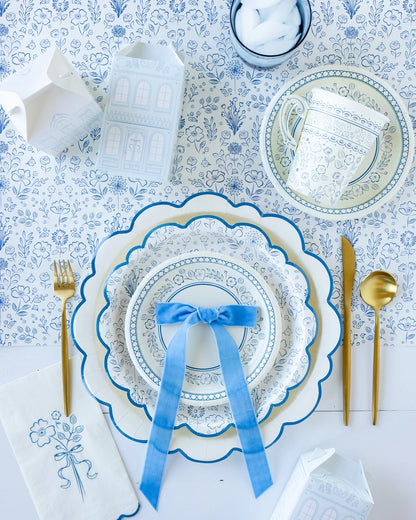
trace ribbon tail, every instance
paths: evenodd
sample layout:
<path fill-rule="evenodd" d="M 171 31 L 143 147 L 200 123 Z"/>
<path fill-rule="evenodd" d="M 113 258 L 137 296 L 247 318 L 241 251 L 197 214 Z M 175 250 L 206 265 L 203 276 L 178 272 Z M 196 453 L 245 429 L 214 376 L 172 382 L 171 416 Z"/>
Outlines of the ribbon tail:
<path fill-rule="evenodd" d="M 160 491 L 161 479 L 158 485 L 155 481 L 153 477 L 150 477 L 149 472 L 143 472 L 141 484 L 140 485 L 140 489 L 154 509 L 157 510 L 158 503 Z M 147 457 L 146 458 L 146 464 L 148 464 Z M 146 454 L 149 454 L 149 448 Z"/>
<path fill-rule="evenodd" d="M 245 459 L 254 492 L 256 498 L 273 484 L 271 474 L 259 428 L 243 369 L 237 345 L 232 337 L 222 324 L 213 322 L 210 325 L 215 334 L 224 381 L 241 446 Z"/>
<path fill-rule="evenodd" d="M 70 462 L 68 457 L 67 455 L 66 461 L 66 465 L 59 469 L 58 471 L 58 475 L 62 480 L 66 481 L 65 483 L 61 485 L 62 490 L 63 489 L 66 489 L 71 486 L 71 480 L 65 477 L 64 478 L 63 471 L 66 469 L 70 467 Z"/>
<path fill-rule="evenodd" d="M 193 324 L 185 321 L 178 330 L 172 339 L 167 349 L 164 369 L 161 382 L 159 394 L 152 423 L 140 488 L 156 511 L 157 508 L 161 485 L 175 421 L 184 379 L 186 363 L 186 352 L 187 330 Z"/>

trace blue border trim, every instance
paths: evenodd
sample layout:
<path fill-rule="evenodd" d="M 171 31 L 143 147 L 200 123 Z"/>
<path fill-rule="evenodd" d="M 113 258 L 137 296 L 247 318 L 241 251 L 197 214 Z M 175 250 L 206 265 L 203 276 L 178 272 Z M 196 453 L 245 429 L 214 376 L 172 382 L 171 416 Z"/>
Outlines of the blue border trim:
<path fill-rule="evenodd" d="M 140 502 L 138 502 L 138 504 L 137 508 L 133 513 L 129 514 L 123 514 L 116 520 L 121 520 L 125 518 L 130 518 L 134 516 L 139 512 L 140 508 Z"/>
<path fill-rule="evenodd" d="M 334 348 L 327 356 L 329 363 L 329 371 L 323 378 L 318 381 L 318 397 L 315 405 L 309 413 L 304 417 L 296 421 L 283 423 L 280 431 L 274 441 L 265 447 L 267 448 L 275 444 L 281 436 L 286 425 L 299 424 L 311 415 L 315 410 L 318 405 L 322 395 L 322 383 L 331 375 L 333 368 L 332 356 L 340 345 L 342 337 L 342 322 L 341 317 L 335 306 L 330 301 L 333 290 L 333 281 L 332 276 L 325 262 L 313 253 L 306 251 L 304 239 L 297 225 L 285 216 L 271 213 L 262 213 L 254 204 L 245 202 L 235 204 L 224 195 L 214 192 L 201 192 L 190 196 L 181 203 L 177 204 L 169 202 L 158 202 L 150 204 L 141 209 L 133 218 L 131 224 L 128 229 L 114 232 L 100 242 L 94 254 L 91 265 L 92 269 L 92 273 L 83 280 L 80 290 L 81 300 L 74 311 L 71 322 L 71 333 L 75 346 L 79 350 L 83 357 L 81 368 L 81 377 L 88 391 L 99 403 L 108 407 L 111 420 L 118 431 L 127 438 L 136 442 L 145 443 L 148 441 L 134 438 L 123 432 L 117 424 L 113 416 L 112 405 L 98 398 L 91 392 L 85 379 L 85 375 L 84 371 L 87 354 L 78 343 L 75 337 L 74 330 L 74 320 L 80 308 L 85 302 L 85 283 L 96 274 L 95 264 L 97 253 L 102 245 L 111 237 L 117 235 L 130 233 L 138 217 L 145 211 L 152 207 L 161 206 L 169 206 L 178 209 L 182 208 L 191 200 L 195 198 L 208 195 L 218 197 L 224 200 L 232 207 L 236 209 L 243 207 L 251 207 L 263 218 L 269 217 L 281 219 L 287 222 L 294 227 L 300 239 L 303 252 L 319 261 L 327 272 L 330 283 L 329 293 L 326 301 L 332 309 L 339 320 L 340 326 L 340 335 Z M 204 461 L 205 460 L 194 459 L 186 454 L 182 449 L 171 450 L 169 453 L 180 453 L 187 459 L 194 462 L 207 463 L 215 463 L 226 459 L 235 451 L 239 452 L 243 451 L 238 447 L 233 447 L 224 456 L 214 460 Z"/>
<path fill-rule="evenodd" d="M 316 326 L 314 335 L 309 343 L 304 349 L 308 357 L 308 366 L 305 375 L 294 385 L 287 388 L 286 393 L 282 400 L 278 403 L 271 404 L 268 411 L 265 416 L 260 422 L 260 424 L 266 420 L 274 408 L 281 405 L 288 399 L 290 391 L 294 389 L 302 383 L 309 373 L 311 362 L 310 348 L 315 341 L 319 331 L 319 325 L 316 313 L 309 303 L 311 292 L 309 281 L 303 269 L 296 264 L 288 261 L 288 257 L 285 251 L 279 246 L 272 245 L 268 236 L 262 229 L 255 225 L 247 222 L 238 223 L 231 225 L 218 216 L 209 214 L 193 217 L 183 225 L 175 223 L 165 223 L 154 227 L 145 235 L 142 244 L 135 246 L 129 250 L 124 261 L 114 267 L 107 277 L 104 286 L 104 296 L 107 303 L 105 305 L 98 314 L 95 326 L 98 339 L 107 351 L 105 357 L 105 370 L 110 381 L 119 389 L 127 393 L 128 400 L 136 407 L 143 408 L 150 421 L 152 420 L 152 416 L 149 411 L 146 404 L 139 404 L 134 402 L 131 397 L 129 389 L 116 383 L 110 374 L 108 368 L 108 360 L 110 353 L 110 347 L 106 344 L 101 335 L 99 329 L 99 324 L 102 314 L 106 311 L 110 304 L 107 289 L 107 285 L 110 278 L 119 268 L 128 264 L 131 254 L 138 249 L 143 249 L 150 237 L 156 230 L 167 227 L 175 227 L 179 229 L 186 229 L 191 223 L 200 219 L 210 218 L 220 222 L 229 229 L 233 229 L 238 226 L 243 226 L 258 230 L 263 235 L 269 247 L 282 253 L 285 259 L 285 263 L 297 269 L 302 275 L 305 281 L 307 289 L 307 295 L 305 299 L 306 306 L 311 312 L 314 317 Z M 231 422 L 223 429 L 218 432 L 211 434 L 205 434 L 198 432 L 186 423 L 181 423 L 173 428 L 178 429 L 185 427 L 195 435 L 203 437 L 213 437 L 221 435 L 231 427 L 235 427 L 235 423 Z"/>

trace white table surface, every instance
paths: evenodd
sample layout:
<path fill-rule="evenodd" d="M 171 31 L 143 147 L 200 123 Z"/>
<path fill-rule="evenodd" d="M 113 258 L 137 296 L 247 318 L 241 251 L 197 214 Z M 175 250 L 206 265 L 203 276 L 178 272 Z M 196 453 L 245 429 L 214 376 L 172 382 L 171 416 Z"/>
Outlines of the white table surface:
<path fill-rule="evenodd" d="M 334 357 L 334 371 L 323 387 L 323 397 L 317 410 L 307 419 L 294 427 L 287 427 L 278 442 L 266 451 L 275 484 L 258 499 L 254 499 L 241 453 L 234 453 L 226 460 L 213 464 L 193 463 L 179 454 L 169 455 L 158 511 L 154 511 L 139 491 L 139 481 L 144 461 L 146 446 L 126 439 L 108 422 L 140 499 L 141 507 L 135 518 L 171 520 L 175 518 L 207 520 L 211 519 L 268 520 L 295 463 L 301 453 L 317 447 L 333 447 L 344 456 L 362 460 L 375 504 L 369 518 L 373 520 L 414 520 L 416 511 L 416 497 L 414 491 L 414 468 L 416 464 L 415 434 L 416 428 L 416 404 L 412 371 L 405 368 L 416 366 L 416 351 L 410 348 L 408 356 L 400 356 L 386 348 L 382 348 L 380 409 L 377 427 L 371 425 L 371 350 L 353 351 L 352 368 L 353 378 L 350 426 L 343 427 L 340 350 Z M 0 517 L 36 520 L 37 515 L 10 446 L 1 427 L 0 430 Z M 0 350 L 0 382 L 6 382 L 59 360 L 60 352 L 56 347 L 37 349 L 28 347 Z M 409 376 L 400 378 L 395 375 L 398 371 Z"/>
<path fill-rule="evenodd" d="M 255 202 L 263 212 L 277 212 L 295 221 L 304 237 L 306 249 L 323 258 L 334 277 L 334 304 L 341 310 L 340 234 L 354 238 L 357 255 L 357 282 L 373 269 L 390 269 L 400 281 L 397 299 L 382 312 L 380 412 L 377 426 L 371 425 L 372 353 L 373 314 L 360 302 L 358 284 L 354 289 L 351 417 L 349 428 L 342 425 L 341 349 L 333 356 L 334 370 L 324 385 L 322 398 L 316 411 L 301 424 L 286 427 L 280 439 L 267 452 L 275 485 L 255 501 L 242 456 L 239 452 L 216 464 L 192 463 L 179 454 L 169 455 L 158 512 L 154 511 L 137 489 L 147 446 L 128 440 L 108 421 L 142 505 L 136 518 L 170 520 L 210 519 L 268 520 L 300 453 L 318 447 L 334 447 L 341 455 L 362 460 L 375 503 L 370 520 L 414 520 L 416 516 L 416 495 L 414 488 L 416 417 L 416 318 L 415 254 L 416 250 L 416 193 L 413 168 L 402 190 L 389 202 L 360 220 L 332 223 L 306 215 L 284 200 L 263 174 L 257 134 L 267 104 L 287 80 L 322 64 L 359 67 L 386 80 L 398 93 L 414 121 L 416 113 L 415 25 L 416 17 L 414 2 L 397 0 L 313 2 L 313 24 L 305 42 L 292 59 L 273 70 L 252 69 L 235 54 L 229 39 L 228 2 L 115 0 L 110 2 L 38 0 L 32 2 L 0 0 L 0 81 L 56 44 L 82 77 L 96 100 L 104 107 L 112 55 L 135 40 L 171 43 L 187 57 L 185 102 L 172 183 L 160 186 L 147 181 L 106 177 L 96 172 L 97 132 L 85 137 L 56 159 L 27 146 L 0 112 L 0 311 L 0 384 L 60 360 L 59 305 L 51 290 L 51 267 L 53 258 L 71 258 L 78 281 L 86 276 L 95 246 L 111 232 L 127 228 L 136 211 L 155 201 L 182 201 L 190 194 L 208 190 L 224 193 L 234 202 Z M 36 520 L 37 515 L 10 446 L 0 425 L 0 519 Z M 75 308 L 75 297 L 69 306 L 69 314 Z"/>

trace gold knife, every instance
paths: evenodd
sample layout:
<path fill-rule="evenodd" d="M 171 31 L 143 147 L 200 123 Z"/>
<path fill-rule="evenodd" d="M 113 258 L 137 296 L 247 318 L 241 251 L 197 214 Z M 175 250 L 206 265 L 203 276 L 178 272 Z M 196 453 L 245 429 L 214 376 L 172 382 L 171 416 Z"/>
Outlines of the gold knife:
<path fill-rule="evenodd" d="M 350 396 L 351 364 L 351 299 L 355 273 L 355 266 L 356 262 L 354 250 L 352 245 L 346 237 L 342 236 L 343 277 L 344 293 L 344 317 L 343 340 L 343 398 L 344 424 L 348 426 L 349 420 Z"/>

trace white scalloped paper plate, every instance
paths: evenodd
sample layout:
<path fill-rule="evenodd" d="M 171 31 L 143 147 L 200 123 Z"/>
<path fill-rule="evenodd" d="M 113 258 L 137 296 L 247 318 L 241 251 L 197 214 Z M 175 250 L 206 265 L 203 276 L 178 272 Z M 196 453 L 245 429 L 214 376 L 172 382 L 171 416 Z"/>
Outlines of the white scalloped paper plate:
<path fill-rule="evenodd" d="M 319 332 L 317 339 L 310 349 L 311 367 L 306 378 L 301 385 L 290 393 L 287 400 L 280 406 L 275 408 L 260 426 L 265 447 L 272 444 L 278 439 L 286 425 L 301 422 L 317 407 L 322 391 L 322 382 L 330 375 L 332 368 L 331 356 L 339 345 L 341 334 L 341 321 L 338 313 L 330 301 L 332 290 L 332 279 L 326 265 L 315 255 L 305 251 L 302 237 L 297 227 L 286 218 L 275 215 L 262 215 L 255 206 L 248 204 L 235 205 L 223 196 L 214 194 L 201 194 L 189 198 L 183 204 L 157 203 L 144 208 L 135 218 L 129 230 L 112 235 L 101 244 L 92 263 L 92 274 L 85 279 L 81 287 L 82 300 L 74 313 L 72 327 L 74 342 L 83 355 L 82 376 L 89 391 L 97 400 L 110 408 L 110 416 L 116 427 L 127 437 L 140 442 L 147 442 L 151 424 L 145 410 L 132 407 L 125 393 L 112 385 L 103 369 L 105 362 L 105 350 L 97 337 L 95 324 L 100 310 L 105 305 L 104 294 L 105 281 L 112 270 L 134 245 L 141 242 L 149 230 L 164 222 L 185 222 L 198 215 L 216 215 L 230 223 L 249 222 L 260 228 L 268 235 L 270 242 L 283 248 L 291 261 L 302 267 L 308 278 L 311 290 L 310 302 L 318 316 Z M 181 451 L 187 458 L 196 461 L 213 462 L 226 458 L 233 450 L 240 450 L 238 437 L 235 428 L 231 427 L 222 435 L 202 439 L 185 427 L 174 431 L 169 452 Z"/>
<path fill-rule="evenodd" d="M 106 305 L 99 313 L 97 323 L 97 334 L 104 348 L 108 350 L 105 367 L 109 379 L 115 385 L 126 392 L 133 406 L 145 407 L 149 417 L 153 416 L 159 389 L 154 389 L 135 367 L 126 348 L 124 331 L 128 306 L 133 294 L 141 280 L 161 262 L 170 260 L 181 252 L 194 252 L 208 251 L 216 255 L 225 253 L 239 264 L 247 265 L 266 282 L 279 306 L 282 321 L 281 338 L 278 354 L 251 387 L 250 392 L 259 423 L 266 419 L 273 407 L 280 405 L 287 397 L 288 393 L 300 384 L 306 375 L 310 365 L 309 349 L 315 339 L 317 330 L 317 318 L 309 304 L 310 290 L 308 281 L 301 269 L 288 259 L 283 250 L 271 244 L 260 228 L 249 223 L 239 223 L 231 226 L 219 218 L 198 216 L 181 225 L 174 223 L 158 225 L 147 234 L 144 242 L 137 244 L 128 252 L 123 262 L 115 267 L 106 281 L 104 292 Z M 185 403 L 181 399 L 175 423 L 175 429 L 185 426 L 196 434 L 213 436 L 221 434 L 234 422 L 228 400 L 223 404 L 211 403 L 207 406 Z M 164 353 L 159 349 L 155 352 L 156 362 L 163 364 Z M 247 364 L 246 351 L 241 353 L 243 364 Z M 153 323 L 146 318 L 144 328 Z M 241 294 L 244 290 L 244 284 L 239 286 Z M 153 337 L 151 341 L 153 346 L 157 346 Z"/>

